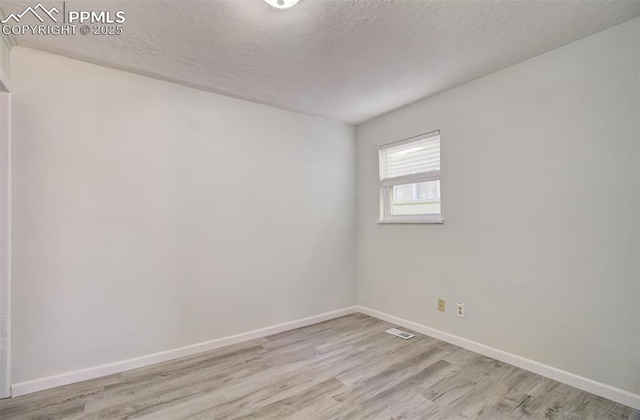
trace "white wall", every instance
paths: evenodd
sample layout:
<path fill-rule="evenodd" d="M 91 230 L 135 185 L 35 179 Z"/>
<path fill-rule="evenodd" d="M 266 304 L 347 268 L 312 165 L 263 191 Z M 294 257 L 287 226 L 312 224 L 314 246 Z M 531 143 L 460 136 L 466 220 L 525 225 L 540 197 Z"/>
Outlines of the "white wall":
<path fill-rule="evenodd" d="M 358 293 L 361 304 L 633 392 L 639 392 L 638 373 L 639 336 L 638 205 L 639 178 L 638 19 L 626 23 L 370 121 L 358 127 L 357 148 L 359 238 Z M 379 145 L 437 129 L 441 130 L 444 225 L 378 225 L 377 149 Z M 466 303 L 466 319 L 456 318 L 453 310 L 456 300 Z M 436 299 L 446 298 L 448 308 L 445 314 L 436 311 Z"/>
<path fill-rule="evenodd" d="M 28 49 L 17 48 L 12 51 L 12 81 L 14 85 L 14 312 L 13 383 L 161 351 L 343 308 L 356 303 L 355 259 L 355 130 L 350 126 L 203 92 Z"/>
<path fill-rule="evenodd" d="M 0 398 L 10 396 L 11 334 L 10 328 L 11 304 L 11 186 L 11 102 L 10 93 L 5 93 L 10 90 L 9 72 L 10 44 L 6 36 L 0 34 L 0 340 L 6 343 L 6 346 L 0 345 Z"/>
<path fill-rule="evenodd" d="M 0 344 L 0 393 L 0 399 L 11 395 L 10 389 L 11 381 L 10 377 L 11 355 L 11 285 L 12 259 L 11 254 L 12 232 L 12 160 L 11 123 L 12 119 L 11 112 L 11 97 L 9 93 L 0 91 Z"/>

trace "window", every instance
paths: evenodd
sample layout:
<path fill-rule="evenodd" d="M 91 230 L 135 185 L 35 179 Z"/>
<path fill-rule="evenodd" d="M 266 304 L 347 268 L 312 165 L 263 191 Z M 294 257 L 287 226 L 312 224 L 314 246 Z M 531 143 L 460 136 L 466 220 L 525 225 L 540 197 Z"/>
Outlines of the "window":
<path fill-rule="evenodd" d="M 408 139 L 381 146 L 379 150 L 380 192 L 380 223 L 442 223 L 441 206 L 440 167 L 440 131 L 436 131 Z"/>

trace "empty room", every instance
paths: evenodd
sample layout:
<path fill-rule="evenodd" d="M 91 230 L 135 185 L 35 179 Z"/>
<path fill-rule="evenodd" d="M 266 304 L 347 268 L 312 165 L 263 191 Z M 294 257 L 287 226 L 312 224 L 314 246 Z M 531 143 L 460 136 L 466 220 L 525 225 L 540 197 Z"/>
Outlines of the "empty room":
<path fill-rule="evenodd" d="M 53 419 L 488 419 L 640 419 L 640 0 L 1 0 L 0 9 L 0 420 Z"/>

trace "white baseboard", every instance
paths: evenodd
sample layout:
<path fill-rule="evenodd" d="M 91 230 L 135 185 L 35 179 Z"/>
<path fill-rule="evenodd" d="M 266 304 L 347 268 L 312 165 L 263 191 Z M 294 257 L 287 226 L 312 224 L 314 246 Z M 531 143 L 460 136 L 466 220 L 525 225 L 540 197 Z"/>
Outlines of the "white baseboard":
<path fill-rule="evenodd" d="M 608 399 L 640 410 L 640 395 L 608 385 L 501 350 L 388 314 L 363 306 L 354 306 L 281 324 L 166 351 L 94 367 L 34 380 L 17 383 L 11 386 L 12 396 L 15 397 L 60 386 L 122 372 L 208 351 L 234 344 L 321 322 L 349 314 L 359 312 L 438 339 L 513 365 Z"/>
<path fill-rule="evenodd" d="M 357 307 L 354 306 L 301 319 L 264 328 L 191 345 L 148 355 L 98 366 L 65 373 L 53 376 L 12 384 L 11 389 L 12 397 L 19 396 L 60 386 L 105 376 L 155 364 L 216 349 L 222 347 L 298 328 L 310 325 L 357 312 Z"/>
<path fill-rule="evenodd" d="M 640 410 L 640 395 L 636 394 L 602 383 L 526 358 L 473 341 L 388 314 L 363 306 L 358 306 L 357 311 L 370 316 L 392 323 L 464 348 L 469 350 L 510 364 L 588 392 L 636 409 Z"/>

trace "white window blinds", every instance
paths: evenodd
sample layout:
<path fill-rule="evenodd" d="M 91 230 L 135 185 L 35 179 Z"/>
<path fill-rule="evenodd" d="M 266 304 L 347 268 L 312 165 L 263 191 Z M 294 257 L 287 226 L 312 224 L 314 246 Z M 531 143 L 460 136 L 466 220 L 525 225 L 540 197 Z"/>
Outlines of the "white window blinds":
<path fill-rule="evenodd" d="M 433 132 L 422 136 L 382 146 L 379 151 L 380 169 L 380 178 L 382 186 L 394 185 L 416 179 L 426 180 L 433 179 L 439 179 L 440 175 L 440 137 L 439 132 Z"/>

